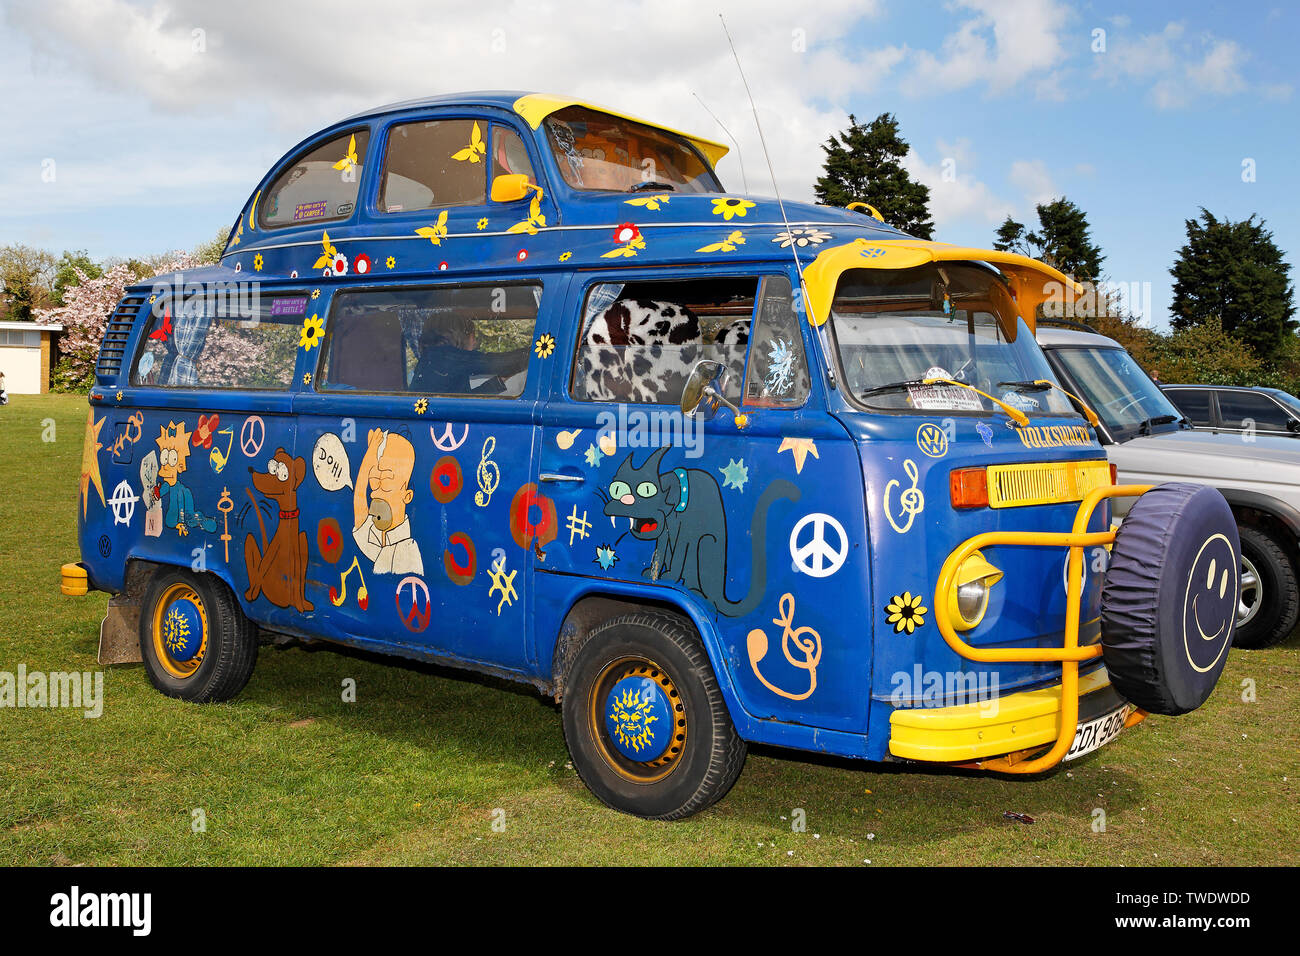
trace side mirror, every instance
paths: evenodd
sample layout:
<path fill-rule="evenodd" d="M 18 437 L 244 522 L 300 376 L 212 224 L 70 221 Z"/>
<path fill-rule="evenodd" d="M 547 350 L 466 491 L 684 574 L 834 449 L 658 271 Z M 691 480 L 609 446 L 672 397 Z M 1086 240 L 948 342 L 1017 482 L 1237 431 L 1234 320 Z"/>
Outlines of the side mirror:
<path fill-rule="evenodd" d="M 1300 421 L 1295 418 L 1289 418 L 1287 424 L 1287 429 L 1292 432 L 1300 432 Z"/>
<path fill-rule="evenodd" d="M 494 176 L 491 189 L 491 201 L 505 203 L 518 201 L 527 197 L 530 190 L 534 188 L 525 174 L 503 174 Z"/>
<path fill-rule="evenodd" d="M 684 415 L 691 416 L 698 414 L 705 420 L 711 420 L 721 405 L 731 409 L 738 428 L 743 428 L 747 423 L 747 416 L 725 397 L 731 371 L 720 362 L 704 360 L 696 364 L 683 389 L 679 408 Z"/>

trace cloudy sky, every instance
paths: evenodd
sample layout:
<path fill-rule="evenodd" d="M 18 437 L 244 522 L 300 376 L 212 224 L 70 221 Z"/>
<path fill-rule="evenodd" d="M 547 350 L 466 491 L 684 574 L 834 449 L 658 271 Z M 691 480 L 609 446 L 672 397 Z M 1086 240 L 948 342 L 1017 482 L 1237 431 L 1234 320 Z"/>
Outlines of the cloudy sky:
<path fill-rule="evenodd" d="M 1204 205 L 1220 217 L 1264 216 L 1293 264 L 1300 264 L 1296 163 L 1300 142 L 1295 44 L 1300 14 L 1284 5 L 1198 2 L 1068 3 L 1057 0 L 820 0 L 815 4 L 761 0 L 603 0 L 593 3 L 414 0 L 217 3 L 206 0 L 0 0 L 0 143 L 0 241 L 86 250 L 96 257 L 141 255 L 193 246 L 228 226 L 266 168 L 304 136 L 359 109 L 414 96 L 473 89 L 521 89 L 571 94 L 740 145 L 718 168 L 727 188 L 771 195 L 772 186 L 745 93 L 717 17 L 725 15 L 752 89 L 783 197 L 810 199 L 827 135 L 858 119 L 894 112 L 912 149 L 908 168 L 931 187 L 937 239 L 987 247 L 1004 215 L 1031 222 L 1034 204 L 1063 194 L 1087 210 L 1113 281 L 1150 284 L 1151 318 L 1163 324 L 1169 293 L 1168 268 L 1184 237 L 1183 221 Z"/>

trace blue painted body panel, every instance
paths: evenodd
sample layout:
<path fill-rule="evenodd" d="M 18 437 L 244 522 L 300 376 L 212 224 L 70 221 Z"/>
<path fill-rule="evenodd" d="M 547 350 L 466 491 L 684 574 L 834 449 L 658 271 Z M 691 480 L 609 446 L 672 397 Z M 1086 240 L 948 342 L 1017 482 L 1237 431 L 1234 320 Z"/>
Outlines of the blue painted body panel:
<path fill-rule="evenodd" d="M 102 421 L 98 459 L 108 505 L 92 494 L 78 513 L 81 552 L 93 587 L 119 592 L 130 559 L 206 568 L 230 584 L 248 616 L 268 629 L 411 657 L 452 662 L 550 686 L 562 622 L 577 601 L 595 595 L 673 605 L 692 620 L 702 637 L 738 732 L 749 741 L 883 760 L 899 675 L 922 670 L 995 673 L 1002 692 L 1054 681 L 1058 668 L 1042 665 L 978 666 L 952 653 L 931 621 L 939 565 L 960 541 L 985 530 L 1069 530 L 1074 504 L 957 512 L 949 504 L 948 475 L 952 468 L 996 463 L 1104 458 L 1099 446 L 1031 448 L 1001 413 L 872 414 L 851 404 L 832 384 L 826 342 L 806 323 L 800 323 L 811 373 L 810 397 L 802 407 L 751 409 L 743 432 L 725 410 L 704 425 L 700 456 L 679 445 L 664 454 L 662 469 L 686 472 L 696 500 L 722 501 L 725 594 L 708 596 L 659 573 L 652 543 L 630 536 L 602 511 L 604 490 L 628 455 L 639 465 L 655 448 L 629 446 L 591 455 L 607 405 L 575 401 L 568 388 L 585 293 L 595 282 L 662 276 L 799 276 L 785 232 L 796 227 L 816 234 L 798 253 L 805 267 L 820 247 L 902 234 L 855 212 L 757 199 L 730 218 L 715 206 L 716 195 L 672 195 L 656 209 L 632 204 L 627 194 L 583 194 L 566 187 L 543 141 L 510 107 L 518 93 L 415 102 L 350 119 L 302 142 L 250 194 L 220 266 L 157 280 L 201 288 L 255 278 L 264 292 L 320 290 L 307 311 L 325 319 L 338 290 L 443 282 L 534 281 L 543 286 L 535 334 L 555 338 L 554 355 L 531 354 L 524 393 L 512 400 L 430 397 L 422 409 L 412 396 L 318 392 L 311 383 L 322 349 L 299 349 L 291 387 L 282 393 L 130 387 L 128 360 L 119 375 L 102 377 L 92 393 L 92 422 Z M 546 226 L 535 233 L 506 231 L 528 215 L 528 202 L 453 208 L 438 243 L 414 231 L 435 221 L 430 212 L 381 214 L 374 207 L 378 176 L 363 174 L 356 212 L 346 223 L 259 230 L 251 209 L 262 189 L 301 151 L 349 129 L 370 128 L 365 170 L 378 169 L 388 125 L 447 115 L 509 125 L 524 138 L 543 189 Z M 373 428 L 404 435 L 414 448 L 410 533 L 421 568 L 385 570 L 367 558 L 354 536 L 353 488 L 326 490 L 310 471 L 318 438 L 352 428 L 346 463 L 351 480 Z M 1004 573 L 983 623 L 966 637 L 977 646 L 1058 643 L 1065 616 L 1064 552 L 1004 548 L 986 555 Z M 180 479 L 217 530 L 146 534 L 141 462 L 171 422 L 194 434 L 213 413 L 235 438 L 227 457 L 195 443 Z M 306 610 L 249 595 L 245 547 L 262 542 L 282 520 L 293 520 L 307 539 Z M 249 480 L 279 448 L 308 462 L 294 514 L 277 513 Z M 885 606 L 906 592 L 922 595 L 930 612 L 912 633 L 896 632 Z M 368 273 L 325 276 L 312 265 L 322 254 L 324 235 L 354 263 L 367 256 Z M 614 255 L 616 225 L 634 222 L 645 242 L 632 255 Z M 928 422 L 945 431 L 947 449 L 937 458 L 921 452 L 917 430 Z M 456 473 L 463 484 L 447 501 L 434 500 L 439 474 Z M 1091 574 L 1082 620 L 1097 618 L 1101 577 Z M 837 556 L 796 555 L 811 537 L 822 536 Z M 914 485 L 926 504 L 909 519 L 901 496 Z M 138 354 L 148 323 L 134 324 L 126 355 Z M 263 439 L 246 454 L 241 444 L 256 417 Z M 812 668 L 790 663 L 815 646 L 819 656 Z M 1032 424 L 1078 424 L 1076 417 L 1048 416 Z M 744 242 L 703 252 L 739 230 Z M 539 482 L 548 473 L 581 480 Z"/>

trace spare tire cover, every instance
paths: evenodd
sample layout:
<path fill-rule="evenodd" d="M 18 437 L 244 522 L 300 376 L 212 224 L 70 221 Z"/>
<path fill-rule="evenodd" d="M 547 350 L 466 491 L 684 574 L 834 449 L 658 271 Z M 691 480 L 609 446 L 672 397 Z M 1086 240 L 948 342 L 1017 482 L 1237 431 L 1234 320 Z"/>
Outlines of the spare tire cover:
<path fill-rule="evenodd" d="M 1101 630 L 1104 660 L 1114 687 L 1125 698 L 1149 712 L 1174 716 L 1196 709 L 1209 697 L 1225 664 L 1235 626 L 1240 592 L 1240 545 L 1235 520 L 1223 495 L 1211 487 L 1190 483 L 1163 484 L 1139 497 L 1118 530 L 1103 588 Z"/>

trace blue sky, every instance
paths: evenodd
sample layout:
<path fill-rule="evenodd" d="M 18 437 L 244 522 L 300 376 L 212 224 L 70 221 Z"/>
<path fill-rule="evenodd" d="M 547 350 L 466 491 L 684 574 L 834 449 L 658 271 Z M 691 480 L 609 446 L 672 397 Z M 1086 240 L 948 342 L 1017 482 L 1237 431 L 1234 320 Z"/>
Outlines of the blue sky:
<path fill-rule="evenodd" d="M 1151 319 L 1163 325 L 1169 296 L 1169 267 L 1199 206 L 1232 220 L 1261 214 L 1294 266 L 1300 261 L 1295 171 L 1300 142 L 1295 45 L 1300 13 L 1281 4 L 1067 3 L 1056 0 L 965 0 L 943 3 L 891 0 L 823 0 L 812 9 L 773 0 L 703 5 L 696 0 L 447 3 L 410 1 L 207 4 L 198 0 L 134 3 L 127 0 L 0 0 L 4 141 L 0 171 L 0 241 L 89 250 L 94 257 L 137 256 L 194 246 L 228 225 L 265 169 L 304 135 L 358 109 L 410 96 L 480 88 L 519 88 L 571 93 L 725 140 L 697 95 L 739 140 L 751 191 L 772 193 L 748 104 L 715 15 L 723 11 L 750 79 L 783 196 L 810 199 L 827 133 L 884 111 L 894 111 L 913 150 L 906 165 L 932 188 L 937 239 L 986 247 L 1005 214 L 1032 223 L 1034 202 L 1064 194 L 1086 210 L 1112 279 L 1150 292 Z M 738 192 L 743 178 L 734 154 L 719 167 L 725 183 Z M 1242 181 L 1245 160 L 1253 160 L 1254 182 Z"/>

